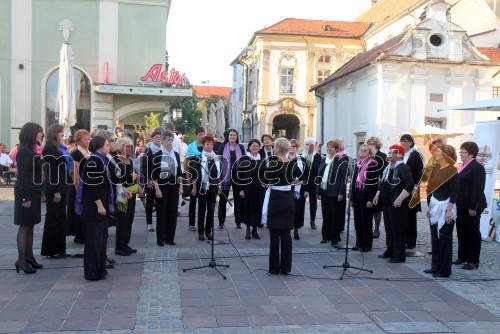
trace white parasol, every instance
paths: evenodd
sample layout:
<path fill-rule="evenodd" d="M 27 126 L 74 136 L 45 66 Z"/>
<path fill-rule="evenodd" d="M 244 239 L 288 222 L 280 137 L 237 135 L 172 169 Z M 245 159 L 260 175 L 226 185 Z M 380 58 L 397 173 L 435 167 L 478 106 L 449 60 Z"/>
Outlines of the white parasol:
<path fill-rule="evenodd" d="M 217 131 L 216 131 L 220 138 L 223 138 L 225 129 L 226 127 L 225 116 L 224 112 L 225 106 L 223 99 L 219 99 L 217 106 Z"/>
<path fill-rule="evenodd" d="M 209 118 L 208 123 L 208 129 L 207 133 L 209 133 L 213 135 L 215 135 L 216 129 L 216 106 L 212 103 L 210 106 Z"/>
<path fill-rule="evenodd" d="M 236 121 L 238 113 L 238 101 L 236 96 L 237 95 L 233 93 L 231 96 L 230 100 L 230 104 L 228 118 L 229 127 L 235 129 L 236 127 Z"/>
<path fill-rule="evenodd" d="M 207 127 L 208 123 L 207 114 L 207 109 L 205 105 L 201 111 L 202 115 L 201 126 L 207 131 L 208 131 Z"/>
<path fill-rule="evenodd" d="M 71 135 L 70 127 L 74 126 L 76 122 L 76 105 L 74 73 L 73 58 L 73 52 L 70 44 L 66 42 L 62 45 L 60 53 L 59 75 L 56 110 L 59 116 L 59 123 L 64 125 L 64 131 L 67 138 Z"/>

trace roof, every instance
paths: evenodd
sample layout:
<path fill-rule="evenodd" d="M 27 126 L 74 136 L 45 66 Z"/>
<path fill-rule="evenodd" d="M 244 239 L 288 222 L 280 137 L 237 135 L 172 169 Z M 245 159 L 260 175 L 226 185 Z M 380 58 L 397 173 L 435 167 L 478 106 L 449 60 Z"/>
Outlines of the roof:
<path fill-rule="evenodd" d="M 350 22 L 338 21 L 316 20 L 299 19 L 293 18 L 287 18 L 269 27 L 256 31 L 255 34 L 272 34 L 295 35 L 303 35 L 312 36 L 331 37 L 354 38 L 359 38 L 368 30 L 371 25 L 371 22 Z M 329 30 L 324 28 L 329 26 Z"/>
<path fill-rule="evenodd" d="M 500 48 L 496 47 L 476 47 L 480 53 L 481 53 L 487 57 L 492 61 L 490 62 L 500 63 Z"/>
<path fill-rule="evenodd" d="M 368 51 L 364 53 L 359 54 L 341 67 L 333 74 L 320 84 L 313 86 L 311 90 L 314 90 L 329 83 L 347 75 L 360 69 L 384 57 L 384 52 L 391 49 L 399 43 L 404 37 L 406 32 L 405 32 Z"/>
<path fill-rule="evenodd" d="M 356 21 L 360 21 L 364 22 L 368 21 L 373 22 L 379 22 L 383 21 L 400 13 L 405 11 L 409 7 L 416 5 L 416 4 L 420 6 L 430 1 L 431 0 L 381 0 L 357 17 Z"/>
<path fill-rule="evenodd" d="M 191 89 L 195 92 L 197 100 L 198 99 L 207 99 L 211 97 L 212 96 L 220 96 L 229 99 L 230 95 L 232 91 L 232 87 L 209 86 L 203 86 L 193 85 Z"/>

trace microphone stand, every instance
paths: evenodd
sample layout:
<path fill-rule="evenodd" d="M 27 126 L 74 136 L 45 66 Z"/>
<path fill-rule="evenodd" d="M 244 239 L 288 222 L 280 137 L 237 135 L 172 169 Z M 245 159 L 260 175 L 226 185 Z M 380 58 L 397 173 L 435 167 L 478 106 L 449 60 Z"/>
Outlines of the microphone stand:
<path fill-rule="evenodd" d="M 221 275 L 224 280 L 228 279 L 227 278 L 217 267 L 223 267 L 228 268 L 231 266 L 224 264 L 217 264 L 215 258 L 214 252 L 215 248 L 215 244 L 214 240 L 215 238 L 214 234 L 215 230 L 214 226 L 215 224 L 215 218 L 211 228 L 212 229 L 211 233 L 212 237 L 208 242 L 210 242 L 211 246 L 211 258 L 208 264 L 206 265 L 183 269 L 183 273 L 192 270 L 206 268 L 211 268 Z M 203 170 L 209 175 L 211 174 L 205 169 Z M 214 185 L 209 185 L 209 187 L 208 191 L 211 191 L 210 187 Z M 219 185 L 217 185 L 217 189 L 221 189 Z M 218 207 L 220 211 L 220 209 L 216 201 L 217 208 Z M 201 163 L 200 161 L 200 165 L 201 167 Z M 216 191 L 215 188 L 214 191 Z M 201 186 L 200 189 L 201 191 Z"/>
<path fill-rule="evenodd" d="M 349 243 L 350 227 L 350 216 L 351 210 L 349 202 L 347 204 L 347 219 L 346 223 L 347 225 L 345 250 L 345 254 L 344 263 L 341 265 L 329 265 L 331 266 L 325 265 L 323 267 L 324 269 L 329 268 L 343 268 L 342 274 L 341 275 L 339 279 L 343 281 L 343 277 L 347 270 L 351 268 L 366 272 L 373 273 L 373 270 L 366 269 L 354 266 L 351 266 L 349 262 L 348 261 Z M 349 198 L 349 192 L 350 191 L 346 190 L 346 200 L 350 199 Z M 344 248 L 342 247 L 338 247 L 338 249 Z M 356 161 L 354 158 L 354 162 Z"/>

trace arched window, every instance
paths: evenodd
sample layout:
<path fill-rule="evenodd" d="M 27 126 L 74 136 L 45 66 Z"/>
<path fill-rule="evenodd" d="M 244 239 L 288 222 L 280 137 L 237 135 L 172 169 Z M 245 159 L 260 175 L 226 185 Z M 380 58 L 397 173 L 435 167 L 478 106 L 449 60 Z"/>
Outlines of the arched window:
<path fill-rule="evenodd" d="M 79 129 L 85 129 L 90 131 L 91 119 L 91 88 L 90 81 L 86 75 L 81 71 L 75 67 L 75 95 L 76 99 L 75 103 L 76 107 L 76 124 L 71 129 L 72 134 Z M 59 122 L 59 116 L 56 112 L 57 94 L 59 70 L 55 70 L 49 77 L 46 84 L 45 129 L 52 124 Z"/>

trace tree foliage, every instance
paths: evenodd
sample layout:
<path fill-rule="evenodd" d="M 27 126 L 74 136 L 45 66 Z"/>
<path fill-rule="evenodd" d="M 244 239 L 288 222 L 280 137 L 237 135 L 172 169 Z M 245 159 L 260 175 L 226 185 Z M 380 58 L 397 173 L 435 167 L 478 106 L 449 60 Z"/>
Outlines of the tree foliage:
<path fill-rule="evenodd" d="M 140 134 L 140 136 L 144 137 L 145 133 L 150 130 L 153 131 L 157 128 L 163 125 L 161 120 L 162 114 L 160 113 L 151 112 L 149 115 L 145 115 L 144 118 L 144 124 L 135 124 L 134 127 L 136 132 Z"/>

